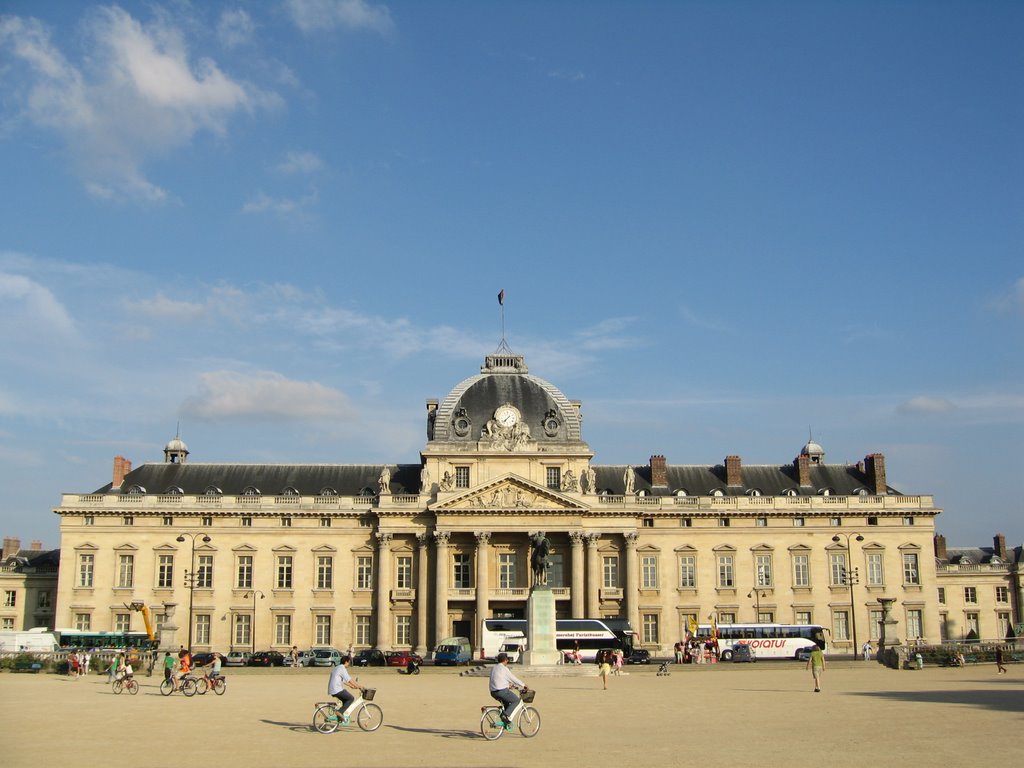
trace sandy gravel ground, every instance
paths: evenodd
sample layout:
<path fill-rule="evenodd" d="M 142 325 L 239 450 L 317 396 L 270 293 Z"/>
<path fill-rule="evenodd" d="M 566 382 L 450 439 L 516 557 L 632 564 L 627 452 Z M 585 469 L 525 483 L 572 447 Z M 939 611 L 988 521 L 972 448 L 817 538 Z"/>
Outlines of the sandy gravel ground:
<path fill-rule="evenodd" d="M 994 666 L 897 672 L 868 663 L 842 662 L 829 664 L 822 693 L 812 693 L 810 673 L 798 662 L 762 662 L 755 665 L 723 664 L 700 668 L 674 666 L 670 677 L 656 677 L 656 667 L 630 667 L 603 692 L 597 677 L 527 679 L 538 691 L 536 705 L 542 716 L 542 730 L 534 740 L 508 733 L 495 743 L 486 742 L 478 732 L 480 706 L 489 702 L 485 678 L 459 677 L 456 670 L 424 668 L 421 675 L 409 677 L 394 670 L 359 670 L 360 681 L 376 687 L 386 721 L 377 733 L 348 730 L 325 736 L 309 728 L 314 702 L 326 700 L 327 669 L 227 670 L 229 686 L 226 696 L 162 697 L 157 690 L 158 677 L 142 677 L 140 694 L 114 696 L 100 675 L 76 681 L 52 675 L 0 674 L 0 742 L 5 766 L 237 766 L 241 767 L 406 766 L 430 767 L 579 766 L 785 765 L 870 766 L 921 765 L 1016 764 L 1024 713 L 1024 667 L 1011 665 L 1009 674 L 996 676 Z"/>

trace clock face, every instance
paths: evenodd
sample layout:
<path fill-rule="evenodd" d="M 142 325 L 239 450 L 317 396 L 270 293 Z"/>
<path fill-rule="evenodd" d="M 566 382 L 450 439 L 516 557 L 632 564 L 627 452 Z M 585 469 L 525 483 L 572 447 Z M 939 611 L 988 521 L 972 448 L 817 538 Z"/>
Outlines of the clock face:
<path fill-rule="evenodd" d="M 495 410 L 495 420 L 503 427 L 509 428 L 517 424 L 520 418 L 520 413 L 516 408 L 510 405 L 504 405 Z"/>

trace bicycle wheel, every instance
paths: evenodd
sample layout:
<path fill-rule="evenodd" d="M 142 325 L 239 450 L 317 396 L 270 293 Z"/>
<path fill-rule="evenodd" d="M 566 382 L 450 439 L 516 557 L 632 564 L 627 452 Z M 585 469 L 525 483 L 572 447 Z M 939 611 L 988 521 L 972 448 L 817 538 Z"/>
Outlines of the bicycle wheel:
<path fill-rule="evenodd" d="M 518 726 L 520 731 L 523 736 L 529 738 L 534 736 L 540 731 L 541 722 L 539 712 L 531 706 L 525 706 L 518 719 Z"/>
<path fill-rule="evenodd" d="M 219 677 L 214 681 L 213 688 L 216 695 L 223 695 L 226 691 L 226 681 L 224 677 Z"/>
<path fill-rule="evenodd" d="M 209 681 L 205 677 L 196 679 L 196 692 L 201 695 L 204 695 L 208 691 L 209 687 Z"/>
<path fill-rule="evenodd" d="M 314 729 L 321 733 L 328 734 L 332 733 L 337 730 L 340 720 L 340 716 L 334 705 L 330 704 L 326 704 L 317 708 L 313 717 L 313 725 Z"/>
<path fill-rule="evenodd" d="M 123 688 L 123 681 L 119 679 L 114 681 L 112 685 L 112 690 L 114 694 L 118 695 L 122 692 Z"/>
<path fill-rule="evenodd" d="M 193 697 L 197 692 L 197 684 L 195 679 L 191 678 L 183 678 L 181 681 L 181 689 L 186 697 Z"/>
<path fill-rule="evenodd" d="M 172 681 L 170 679 L 166 679 L 161 682 L 159 689 L 161 694 L 165 696 L 170 696 L 174 689 Z"/>
<path fill-rule="evenodd" d="M 505 730 L 504 725 L 500 716 L 501 709 L 497 707 L 491 707 L 484 710 L 480 723 L 480 727 L 481 733 L 485 739 L 493 741 L 501 737 Z"/>
<path fill-rule="evenodd" d="M 125 683 L 125 687 L 131 695 L 137 695 L 139 689 L 139 685 L 137 681 L 133 680 L 129 680 Z"/>
<path fill-rule="evenodd" d="M 381 708 L 377 705 L 373 703 L 364 703 L 357 715 L 357 723 L 362 730 L 369 732 L 377 730 L 381 725 L 383 721 L 383 716 Z"/>

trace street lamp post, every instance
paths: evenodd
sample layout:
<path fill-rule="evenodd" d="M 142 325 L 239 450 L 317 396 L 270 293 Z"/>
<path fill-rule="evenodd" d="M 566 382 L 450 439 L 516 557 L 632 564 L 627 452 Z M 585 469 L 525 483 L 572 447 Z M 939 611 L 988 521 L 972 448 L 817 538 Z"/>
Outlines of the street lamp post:
<path fill-rule="evenodd" d="M 261 599 L 265 599 L 265 595 L 262 591 L 254 590 L 246 593 L 242 598 L 245 599 L 252 598 L 253 604 L 250 632 L 251 638 L 251 652 L 255 655 L 255 630 L 256 606 L 257 596 Z"/>
<path fill-rule="evenodd" d="M 844 533 L 837 534 L 832 537 L 832 541 L 839 543 L 844 536 L 846 540 L 846 550 L 849 561 L 846 568 L 845 579 L 849 588 L 850 597 L 851 621 L 853 642 L 852 651 L 852 657 L 856 659 L 858 648 L 856 617 L 856 610 L 854 600 L 854 586 L 858 579 L 858 569 L 849 567 L 852 565 L 852 556 L 851 537 L 858 542 L 864 542 L 864 537 L 857 532 Z"/>
<path fill-rule="evenodd" d="M 195 565 L 195 553 L 196 539 L 201 535 L 198 533 L 184 533 L 177 536 L 176 541 L 183 544 L 188 537 L 191 541 L 190 570 L 186 571 L 185 578 L 185 585 L 189 590 L 189 608 L 188 649 L 190 655 L 192 650 L 193 628 L 193 597 L 196 580 Z M 202 535 L 201 541 L 208 544 L 212 539 L 207 535 Z"/>
<path fill-rule="evenodd" d="M 761 617 L 760 608 L 760 601 L 761 597 L 766 597 L 767 593 L 756 589 L 748 593 L 747 599 L 754 598 L 756 603 L 755 608 L 756 613 L 755 616 L 755 623 L 761 623 L 760 615 Z"/>

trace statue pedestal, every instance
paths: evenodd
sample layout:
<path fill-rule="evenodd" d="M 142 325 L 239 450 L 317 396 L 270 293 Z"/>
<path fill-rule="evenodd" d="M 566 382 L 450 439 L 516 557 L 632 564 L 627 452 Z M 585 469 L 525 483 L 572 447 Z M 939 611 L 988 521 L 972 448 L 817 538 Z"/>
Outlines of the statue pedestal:
<path fill-rule="evenodd" d="M 556 640 L 555 598 L 550 588 L 546 586 L 533 586 L 528 601 L 528 618 L 527 649 L 523 655 L 523 663 L 529 665 L 557 665 L 560 660 L 560 653 L 557 649 Z"/>

